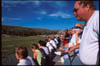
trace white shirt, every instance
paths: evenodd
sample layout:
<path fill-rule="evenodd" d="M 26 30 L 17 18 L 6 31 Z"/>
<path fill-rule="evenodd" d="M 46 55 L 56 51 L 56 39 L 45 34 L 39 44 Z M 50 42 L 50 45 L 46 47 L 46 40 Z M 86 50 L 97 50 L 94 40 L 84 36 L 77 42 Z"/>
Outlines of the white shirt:
<path fill-rule="evenodd" d="M 79 53 L 80 59 L 84 64 L 91 65 L 95 65 L 97 61 L 97 56 L 99 48 L 98 42 L 99 38 L 98 34 L 99 36 L 99 11 L 95 11 L 87 23 L 84 29 L 81 42 L 80 47 Z"/>
<path fill-rule="evenodd" d="M 76 45 L 76 36 L 77 35 L 73 34 L 71 39 L 68 45 L 70 46 L 68 47 L 72 47 L 72 45 Z M 77 43 L 80 43 L 81 39 L 79 35 L 79 42 Z"/>
<path fill-rule="evenodd" d="M 56 42 L 56 44 L 58 44 L 58 40 L 56 38 L 54 39 Z"/>
<path fill-rule="evenodd" d="M 50 52 L 51 52 L 53 48 L 50 44 L 50 42 L 47 42 L 46 46 L 48 47 Z"/>
<path fill-rule="evenodd" d="M 56 44 L 54 40 L 50 40 L 50 42 L 53 46 L 53 47 L 57 48 Z"/>
<path fill-rule="evenodd" d="M 20 62 L 16 65 L 32 65 L 32 64 L 30 60 L 26 58 L 27 59 L 22 59 L 18 61 Z"/>

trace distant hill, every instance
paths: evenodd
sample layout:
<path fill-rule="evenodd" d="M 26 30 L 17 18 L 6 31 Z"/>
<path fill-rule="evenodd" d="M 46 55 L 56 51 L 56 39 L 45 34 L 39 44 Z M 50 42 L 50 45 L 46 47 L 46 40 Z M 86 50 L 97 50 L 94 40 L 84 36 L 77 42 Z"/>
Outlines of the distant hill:
<path fill-rule="evenodd" d="M 55 34 L 59 31 L 55 30 L 52 30 L 40 28 L 31 28 L 18 26 L 6 25 L 2 25 L 2 34 L 15 35 L 24 36 L 28 36 L 41 35 L 46 35 Z"/>

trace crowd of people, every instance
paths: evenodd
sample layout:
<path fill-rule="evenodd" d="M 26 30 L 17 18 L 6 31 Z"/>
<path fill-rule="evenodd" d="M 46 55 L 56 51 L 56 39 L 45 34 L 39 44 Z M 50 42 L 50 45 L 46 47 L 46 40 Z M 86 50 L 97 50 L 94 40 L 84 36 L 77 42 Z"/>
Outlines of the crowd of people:
<path fill-rule="evenodd" d="M 85 0 L 77 0 L 75 3 L 73 12 L 77 19 L 77 20 L 84 21 L 87 23 L 84 26 L 84 28 L 82 24 L 76 24 L 72 29 L 70 33 L 69 33 L 67 29 L 66 31 L 65 29 L 64 34 L 52 36 L 49 36 L 48 39 L 44 40 L 41 40 L 37 43 L 39 44 L 33 44 L 32 48 L 31 48 L 33 53 L 33 57 L 28 56 L 27 52 L 28 52 L 26 48 L 22 47 L 17 48 L 16 51 L 16 57 L 19 61 L 18 65 L 35 65 L 33 64 L 40 65 L 53 65 L 53 60 L 52 62 L 53 58 L 57 55 L 60 55 L 61 57 L 61 61 L 62 63 L 66 62 L 63 60 L 69 58 L 68 53 L 75 52 L 75 55 L 79 56 L 80 59 L 83 64 L 90 65 L 94 65 L 99 64 L 99 11 L 97 11 L 95 5 L 94 6 L 93 1 Z"/>
<path fill-rule="evenodd" d="M 38 43 L 39 44 L 34 44 L 36 43 L 32 44 L 32 45 L 31 49 L 33 53 L 33 54 L 32 58 L 31 56 L 28 56 L 28 52 L 26 48 L 24 47 L 18 47 L 16 50 L 16 57 L 19 61 L 18 65 L 54 65 L 53 59 L 54 59 L 56 55 L 60 55 L 61 59 L 61 60 L 58 61 L 62 61 L 60 62 L 64 64 L 64 59 L 67 59 L 68 57 L 67 53 L 72 52 L 71 49 L 75 48 L 74 47 L 74 46 L 79 45 L 79 44 L 81 40 L 82 31 L 83 27 L 83 24 L 77 24 L 71 29 L 70 33 L 68 30 L 64 30 L 63 33 L 55 35 L 50 36 L 49 35 L 47 39 L 43 40 L 39 40 Z M 78 48 L 77 50 L 74 51 L 77 52 L 78 52 Z"/>

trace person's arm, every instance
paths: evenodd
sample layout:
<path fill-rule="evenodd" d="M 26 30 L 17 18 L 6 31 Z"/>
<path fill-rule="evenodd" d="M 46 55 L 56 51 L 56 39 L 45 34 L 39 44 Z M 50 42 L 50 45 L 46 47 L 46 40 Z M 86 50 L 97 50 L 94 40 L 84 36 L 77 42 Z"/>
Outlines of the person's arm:
<path fill-rule="evenodd" d="M 71 48 L 70 48 L 68 52 L 71 52 L 80 47 L 80 43 L 79 36 L 80 31 L 77 31 L 75 35 L 76 37 L 75 36 L 76 41 L 76 45 Z"/>
<path fill-rule="evenodd" d="M 63 51 L 66 53 L 69 52 L 70 48 L 72 48 L 74 45 L 70 43 L 66 46 L 68 49 Z"/>
<path fill-rule="evenodd" d="M 38 55 L 36 51 L 35 53 L 34 51 L 33 58 L 36 59 L 37 55 Z"/>
<path fill-rule="evenodd" d="M 79 42 L 77 45 L 72 47 L 73 48 L 70 48 L 68 52 L 71 52 L 80 47 L 80 46 Z"/>

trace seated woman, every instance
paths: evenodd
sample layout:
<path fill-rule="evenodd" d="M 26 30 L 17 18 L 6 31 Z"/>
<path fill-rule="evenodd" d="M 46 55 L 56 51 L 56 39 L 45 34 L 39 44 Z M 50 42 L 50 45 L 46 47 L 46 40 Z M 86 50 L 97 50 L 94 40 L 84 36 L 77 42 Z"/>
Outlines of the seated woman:
<path fill-rule="evenodd" d="M 16 58 L 18 59 L 19 63 L 16 65 L 32 65 L 31 61 L 27 58 L 28 54 L 27 48 L 23 47 L 20 47 L 16 48 L 15 52 L 16 50 Z"/>

